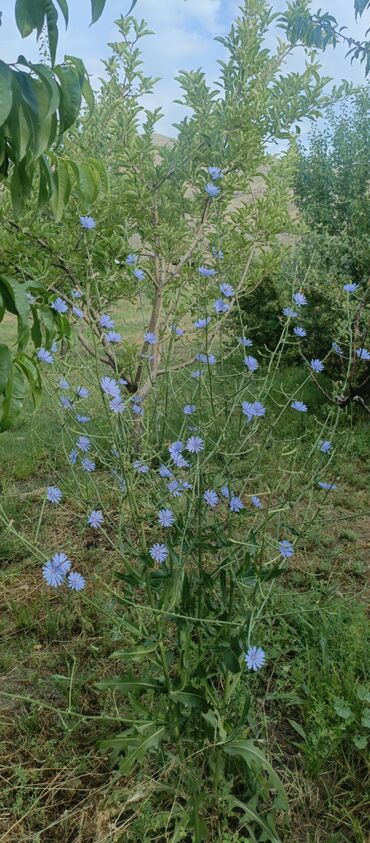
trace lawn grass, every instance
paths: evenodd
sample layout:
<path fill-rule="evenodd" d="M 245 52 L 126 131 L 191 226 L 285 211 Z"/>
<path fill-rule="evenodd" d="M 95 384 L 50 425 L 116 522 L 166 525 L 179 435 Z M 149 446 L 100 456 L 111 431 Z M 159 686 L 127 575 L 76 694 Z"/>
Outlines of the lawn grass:
<path fill-rule="evenodd" d="M 70 469 L 66 465 L 60 416 L 46 391 L 41 406 L 33 416 L 22 415 L 15 430 L 0 435 L 0 452 L 2 504 L 30 545 L 24 546 L 11 531 L 0 531 L 0 589 L 2 641 L 0 690 L 2 805 L 0 812 L 0 839 L 10 843 L 102 843 L 108 841 L 171 840 L 158 833 L 161 809 L 150 766 L 129 779 L 114 772 L 108 756 L 98 750 L 99 739 L 116 728 L 114 709 L 105 706 L 93 682 L 111 674 L 110 653 L 128 636 L 108 592 L 117 560 L 104 535 L 92 535 L 81 519 L 81 507 Z M 265 647 L 269 654 L 269 672 L 252 678 L 255 703 L 250 718 L 264 739 L 289 793 L 291 809 L 291 829 L 286 831 L 285 843 L 368 843 L 367 752 L 361 745 L 363 707 L 356 690 L 359 685 L 370 690 L 368 625 L 366 615 L 369 594 L 368 559 L 370 532 L 369 440 L 365 422 L 359 418 L 350 426 L 344 421 L 338 431 L 346 455 L 334 458 L 331 468 L 340 489 L 329 497 L 320 519 L 312 527 L 283 580 L 275 588 L 265 621 Z M 86 595 L 47 594 L 40 580 L 41 559 L 31 550 L 36 544 L 47 549 L 64 547 L 91 581 Z M 275 472 L 281 458 L 281 441 L 296 437 L 301 419 L 289 417 L 266 454 L 264 469 Z M 63 507 L 47 508 L 39 530 L 37 522 L 46 484 L 57 479 L 64 493 Z M 286 371 L 276 386 L 276 399 L 282 386 L 288 393 L 303 376 L 299 368 Z M 135 314 L 131 314 L 126 335 L 136 341 L 143 332 Z M 167 430 L 176 429 L 181 404 L 168 407 Z M 321 407 L 313 387 L 307 386 L 304 399 Z M 106 506 L 116 507 L 114 491 L 106 485 Z M 337 714 L 341 706 L 353 709 L 354 719 Z M 117 315 L 118 328 L 123 318 L 127 327 L 127 313 Z M 98 419 L 99 430 L 104 437 L 104 423 Z M 249 839 L 232 835 L 225 840 Z M 304 512 L 297 512 L 297 527 Z"/>

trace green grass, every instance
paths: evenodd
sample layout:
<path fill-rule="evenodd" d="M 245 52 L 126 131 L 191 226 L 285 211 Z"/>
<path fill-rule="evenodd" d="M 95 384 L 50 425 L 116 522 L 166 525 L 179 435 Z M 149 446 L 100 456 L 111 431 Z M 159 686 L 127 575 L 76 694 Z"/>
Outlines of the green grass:
<path fill-rule="evenodd" d="M 150 765 L 131 779 L 114 774 L 107 758 L 98 749 L 98 740 L 106 735 L 114 710 L 105 708 L 93 682 L 111 673 L 109 654 L 128 636 L 103 584 L 110 584 L 117 559 L 103 536 L 93 536 L 81 521 L 80 503 L 65 462 L 59 418 L 45 392 L 41 408 L 32 417 L 25 412 L 14 431 L 0 435 L 1 490 L 3 507 L 29 542 L 34 545 L 43 493 L 48 482 L 58 479 L 65 496 L 64 508 L 46 509 L 37 543 L 47 549 L 63 547 L 92 579 L 87 596 L 47 594 L 40 585 L 40 560 L 12 534 L 3 530 L 0 535 L 0 579 L 2 640 L 0 694 L 0 747 L 3 803 L 0 812 L 0 832 L 9 843 L 49 843 L 171 840 L 160 833 L 164 804 L 153 790 L 153 772 Z M 358 418 L 351 427 L 341 422 L 338 433 L 347 455 L 335 458 L 329 471 L 340 478 L 340 490 L 329 498 L 320 519 L 312 527 L 283 580 L 276 588 L 264 622 L 269 662 L 269 674 L 254 676 L 255 705 L 251 716 L 286 785 L 291 803 L 291 829 L 286 831 L 285 843 L 366 843 L 368 807 L 364 793 L 368 769 L 366 751 L 361 746 L 363 707 L 357 689 L 369 686 L 368 656 L 369 644 L 366 610 L 368 595 L 367 569 L 370 534 L 370 490 L 366 467 L 370 449 L 365 425 Z M 264 471 L 275 472 L 280 459 L 281 439 L 291 440 L 301 433 L 302 419 L 292 414 L 287 416 L 264 460 Z M 277 382 L 269 401 L 279 400 L 301 382 L 302 371 L 292 368 Z M 185 399 L 181 384 L 181 403 L 171 402 L 167 419 L 168 430 L 176 428 Z M 302 397 L 324 416 L 325 408 L 310 385 Z M 133 340 L 142 334 L 134 315 L 128 332 Z M 224 842 L 244 839 L 225 829 Z M 353 719 L 337 713 L 346 704 L 353 712 Z M 115 506 L 114 494 L 106 488 L 107 505 Z M 298 528 L 305 504 L 296 515 Z M 90 718 L 82 721 L 77 712 Z"/>

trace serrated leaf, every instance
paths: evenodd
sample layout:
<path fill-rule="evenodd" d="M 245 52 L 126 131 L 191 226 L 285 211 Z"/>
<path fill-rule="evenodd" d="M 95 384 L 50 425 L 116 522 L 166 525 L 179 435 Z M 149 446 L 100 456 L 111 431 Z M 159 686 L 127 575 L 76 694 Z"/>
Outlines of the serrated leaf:
<path fill-rule="evenodd" d="M 236 798 L 232 801 L 236 808 L 242 809 L 246 818 L 260 826 L 263 830 L 265 835 L 263 839 L 272 843 L 281 843 L 280 838 L 276 836 L 263 817 L 257 811 L 240 800 Z"/>
<path fill-rule="evenodd" d="M 286 793 L 283 785 L 279 777 L 268 760 L 258 747 L 254 745 L 252 741 L 245 741 L 241 740 L 224 744 L 223 749 L 225 753 L 231 756 L 240 756 L 248 765 L 253 764 L 258 768 L 268 772 L 271 784 L 278 792 L 283 810 L 288 811 L 288 802 Z"/>

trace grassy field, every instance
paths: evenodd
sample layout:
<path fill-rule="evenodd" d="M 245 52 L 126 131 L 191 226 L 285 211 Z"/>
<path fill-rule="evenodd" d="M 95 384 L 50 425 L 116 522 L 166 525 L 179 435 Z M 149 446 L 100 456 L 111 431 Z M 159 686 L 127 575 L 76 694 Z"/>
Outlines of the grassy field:
<path fill-rule="evenodd" d="M 1 793 L 0 840 L 6 843 L 96 843 L 124 841 L 171 841 L 159 833 L 161 809 L 150 764 L 130 779 L 120 775 L 97 745 L 114 724 L 115 712 L 104 707 L 93 682 L 111 673 L 109 657 L 123 634 L 109 591 L 117 559 L 103 534 L 93 534 L 81 523 L 79 498 L 65 459 L 59 417 L 45 392 L 41 408 L 32 416 L 21 419 L 16 430 L 0 435 L 1 503 L 11 519 L 11 529 L 0 531 L 0 585 L 2 641 L 0 691 Z M 369 838 L 368 757 L 364 741 L 370 696 L 368 607 L 369 603 L 368 567 L 370 536 L 369 440 L 365 420 L 358 419 L 353 427 L 343 424 L 340 434 L 346 453 L 334 461 L 333 472 L 338 478 L 338 491 L 330 496 L 323 515 L 306 538 L 305 545 L 274 592 L 265 621 L 265 647 L 269 654 L 269 671 L 252 678 L 255 701 L 252 717 L 286 786 L 291 806 L 291 828 L 286 831 L 285 843 L 367 843 Z M 64 547 L 90 582 L 85 595 L 68 595 L 68 600 L 43 588 L 40 573 L 41 562 L 32 550 L 37 545 L 45 548 Z M 57 481 L 64 492 L 64 506 L 46 509 L 41 524 L 38 519 L 46 484 Z M 266 457 L 269 470 L 278 470 L 279 444 Z M 128 329 L 132 338 L 142 335 L 142 326 L 134 316 Z M 288 371 L 283 374 L 287 387 L 300 373 Z M 114 491 L 106 489 L 107 506 L 115 507 Z M 29 545 L 22 544 L 12 529 L 21 531 Z M 226 840 L 250 839 L 230 833 Z"/>

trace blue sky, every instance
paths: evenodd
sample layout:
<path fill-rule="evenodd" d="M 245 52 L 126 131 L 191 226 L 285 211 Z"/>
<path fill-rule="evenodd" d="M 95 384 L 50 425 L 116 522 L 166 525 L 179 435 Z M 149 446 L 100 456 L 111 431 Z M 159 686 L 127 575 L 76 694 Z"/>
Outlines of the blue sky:
<path fill-rule="evenodd" d="M 144 17 L 156 34 L 143 41 L 144 70 L 152 75 L 162 77 L 155 93 L 150 99 L 150 106 L 161 106 L 166 115 L 159 125 L 159 129 L 163 134 L 173 135 L 174 131 L 171 124 L 183 116 L 183 108 L 172 103 L 179 93 L 174 78 L 179 69 L 203 68 L 210 82 L 217 78 L 217 60 L 222 53 L 222 46 L 212 39 L 227 32 L 239 6 L 239 0 L 138 0 L 135 13 L 139 18 Z M 127 12 L 130 0 L 107 0 L 105 10 L 100 20 L 93 27 L 89 27 L 90 11 L 90 0 L 69 0 L 70 12 L 70 24 L 67 32 L 63 31 L 64 25 L 60 19 L 59 60 L 66 53 L 83 57 L 95 88 L 104 69 L 100 61 L 110 53 L 106 43 L 116 39 L 115 19 Z M 14 20 L 14 0 L 2 0 L 3 23 L 0 29 L 0 59 L 13 62 L 21 52 L 31 59 L 38 56 L 37 46 L 32 35 L 23 41 L 16 28 Z M 345 48 L 338 47 L 334 52 L 331 48 L 322 57 L 323 72 L 339 82 L 343 77 L 360 84 L 364 82 L 363 68 L 357 61 L 352 65 L 345 58 Z M 319 6 L 332 13 L 342 25 L 349 26 L 352 36 L 364 39 L 366 29 L 370 27 L 370 11 L 356 24 L 353 11 L 353 0 L 321 0 L 312 4 L 314 10 Z M 297 55 L 287 63 L 287 69 L 296 70 L 302 61 Z M 269 0 L 274 11 L 281 11 L 285 6 L 284 0 Z"/>

